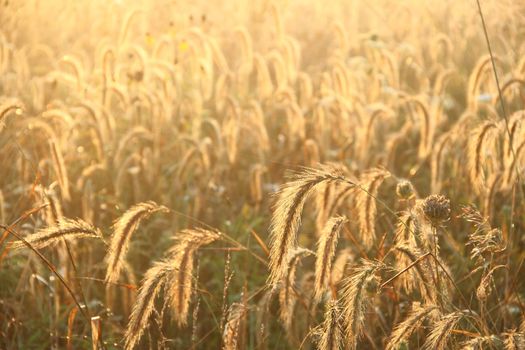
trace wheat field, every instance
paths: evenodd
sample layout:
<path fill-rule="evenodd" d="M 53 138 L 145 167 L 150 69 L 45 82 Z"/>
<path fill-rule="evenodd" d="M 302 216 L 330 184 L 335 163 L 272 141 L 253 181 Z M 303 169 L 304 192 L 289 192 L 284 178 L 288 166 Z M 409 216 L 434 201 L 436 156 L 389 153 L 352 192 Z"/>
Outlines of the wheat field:
<path fill-rule="evenodd" d="M 0 349 L 350 349 L 486 349 L 525 350 L 525 2 L 518 0 L 333 0 L 227 0 L 223 1 L 115 0 L 1 0 L 0 11 Z"/>

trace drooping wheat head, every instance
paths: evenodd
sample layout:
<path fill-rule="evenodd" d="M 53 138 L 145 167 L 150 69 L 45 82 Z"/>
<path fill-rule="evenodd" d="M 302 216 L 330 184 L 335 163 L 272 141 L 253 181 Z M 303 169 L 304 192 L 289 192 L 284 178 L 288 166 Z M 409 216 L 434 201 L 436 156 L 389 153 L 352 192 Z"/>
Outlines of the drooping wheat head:
<path fill-rule="evenodd" d="M 160 206 L 153 202 L 150 201 L 137 204 L 126 211 L 114 224 L 114 231 L 106 259 L 108 268 L 107 269 L 105 280 L 108 283 L 116 282 L 119 277 L 121 268 L 127 252 L 132 234 L 138 227 L 141 221 L 157 211 L 167 211 L 166 207 Z"/>

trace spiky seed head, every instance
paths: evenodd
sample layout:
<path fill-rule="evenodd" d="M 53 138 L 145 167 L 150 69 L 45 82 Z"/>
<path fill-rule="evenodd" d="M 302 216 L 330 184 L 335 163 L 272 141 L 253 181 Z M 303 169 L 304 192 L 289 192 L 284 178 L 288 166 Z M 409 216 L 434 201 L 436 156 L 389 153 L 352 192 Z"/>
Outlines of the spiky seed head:
<path fill-rule="evenodd" d="M 410 181 L 402 179 L 397 183 L 396 192 L 397 196 L 401 198 L 402 199 L 408 199 L 414 196 L 414 189 Z"/>
<path fill-rule="evenodd" d="M 426 197 L 422 205 L 422 209 L 425 215 L 432 223 L 437 224 L 441 223 L 448 220 L 450 216 L 450 200 L 442 195 L 431 195 Z"/>

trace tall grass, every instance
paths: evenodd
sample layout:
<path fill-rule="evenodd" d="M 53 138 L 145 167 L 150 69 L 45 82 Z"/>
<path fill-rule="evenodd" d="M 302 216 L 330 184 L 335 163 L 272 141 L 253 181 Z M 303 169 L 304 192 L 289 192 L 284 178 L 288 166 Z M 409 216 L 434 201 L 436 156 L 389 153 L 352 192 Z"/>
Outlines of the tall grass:
<path fill-rule="evenodd" d="M 524 104 L 525 72 L 525 5 L 519 1 L 419 1 L 415 0 L 246 2 L 88 1 L 3 1 L 0 5 L 0 287 L 0 348 L 316 349 L 525 349 L 524 214 L 525 109 Z"/>

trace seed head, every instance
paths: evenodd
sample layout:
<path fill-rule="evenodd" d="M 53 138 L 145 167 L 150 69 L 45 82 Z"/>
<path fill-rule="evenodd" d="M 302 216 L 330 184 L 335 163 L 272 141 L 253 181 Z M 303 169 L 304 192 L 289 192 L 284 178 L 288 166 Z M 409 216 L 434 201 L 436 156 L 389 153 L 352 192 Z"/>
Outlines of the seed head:
<path fill-rule="evenodd" d="M 450 216 L 450 200 L 442 195 L 431 195 L 424 199 L 422 206 L 422 209 L 425 215 L 432 223 L 437 224 L 448 220 Z"/>
<path fill-rule="evenodd" d="M 410 181 L 406 180 L 402 179 L 404 180 L 400 180 L 397 184 L 396 190 L 396 194 L 402 199 L 407 199 L 411 198 L 414 194 L 414 189 Z"/>

